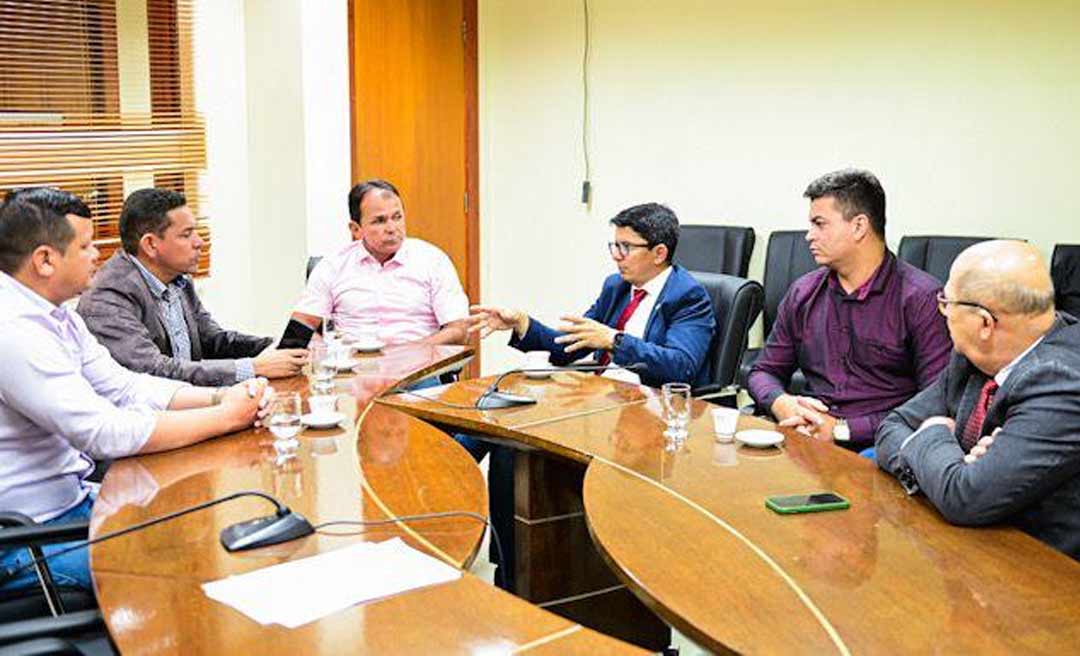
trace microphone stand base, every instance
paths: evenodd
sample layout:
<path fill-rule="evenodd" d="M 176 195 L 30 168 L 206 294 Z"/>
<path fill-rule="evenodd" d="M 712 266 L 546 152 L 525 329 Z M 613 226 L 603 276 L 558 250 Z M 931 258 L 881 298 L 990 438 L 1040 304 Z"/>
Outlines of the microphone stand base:
<path fill-rule="evenodd" d="M 504 392 L 495 391 L 483 396 L 476 402 L 476 408 L 482 410 L 496 409 L 527 405 L 532 405 L 537 403 L 536 399 L 531 397 Z"/>
<path fill-rule="evenodd" d="M 283 515 L 276 514 L 231 525 L 222 530 L 220 537 L 221 544 L 227 551 L 232 552 L 262 547 L 285 542 L 312 534 L 314 529 L 308 520 L 295 512 L 290 511 Z"/>

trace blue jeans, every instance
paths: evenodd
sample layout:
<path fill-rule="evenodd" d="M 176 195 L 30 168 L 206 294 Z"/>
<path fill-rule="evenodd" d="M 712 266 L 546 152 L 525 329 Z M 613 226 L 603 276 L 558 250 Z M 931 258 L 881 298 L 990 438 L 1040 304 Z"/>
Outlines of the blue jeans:
<path fill-rule="evenodd" d="M 62 555 L 50 558 L 46 561 L 55 583 L 62 587 L 80 588 L 89 592 L 93 591 L 90 574 L 87 548 L 81 548 Z M 44 523 L 49 525 L 88 520 L 91 514 L 94 498 L 92 494 L 76 506 L 59 516 Z M 0 556 L 0 571 L 7 574 L 32 560 L 29 550 L 24 547 L 3 552 Z M 1 590 L 16 590 L 37 586 L 39 582 L 35 569 L 29 566 L 13 579 L 0 586 Z M 45 557 L 78 543 L 70 542 L 55 544 L 43 545 L 41 549 Z"/>

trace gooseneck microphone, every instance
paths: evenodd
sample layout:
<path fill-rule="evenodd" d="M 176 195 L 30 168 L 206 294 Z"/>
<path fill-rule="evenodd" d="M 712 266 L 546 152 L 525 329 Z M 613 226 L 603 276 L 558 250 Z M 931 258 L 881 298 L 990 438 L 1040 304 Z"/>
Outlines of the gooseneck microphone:
<path fill-rule="evenodd" d="M 637 362 L 626 365 L 570 365 L 562 367 L 536 368 L 518 368 L 509 370 L 498 376 L 488 388 L 480 395 L 475 404 L 475 409 L 486 410 L 536 404 L 538 400 L 528 396 L 501 391 L 497 388 L 507 376 L 517 373 L 547 373 L 583 371 L 596 372 L 610 370 L 624 370 L 638 372 L 648 368 L 644 362 Z"/>
<path fill-rule="evenodd" d="M 259 491 L 245 490 L 210 500 L 206 502 L 185 508 L 74 544 L 69 547 L 36 558 L 0 576 L 0 585 L 15 578 L 19 573 L 55 557 L 147 528 L 201 510 L 242 497 L 253 496 L 263 498 L 276 506 L 276 512 L 272 515 L 232 525 L 222 530 L 220 540 L 224 548 L 231 552 L 271 545 L 310 535 L 315 531 L 312 525 L 302 516 L 294 512 L 272 496 Z M 6 529 L 5 534 L 21 530 L 17 529 Z"/>

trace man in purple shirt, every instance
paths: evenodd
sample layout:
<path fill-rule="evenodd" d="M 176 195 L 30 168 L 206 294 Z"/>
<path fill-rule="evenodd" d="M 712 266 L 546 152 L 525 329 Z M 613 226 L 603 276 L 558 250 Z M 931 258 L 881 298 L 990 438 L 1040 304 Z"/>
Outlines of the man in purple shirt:
<path fill-rule="evenodd" d="M 872 445 L 876 428 L 886 414 L 934 382 L 946 364 L 952 346 L 943 317 L 938 313 L 936 297 L 942 286 L 932 276 L 896 258 L 885 245 L 886 196 L 877 178 L 867 171 L 849 169 L 826 174 L 810 184 L 804 194 L 810 201 L 808 243 L 816 262 L 822 266 L 795 281 L 780 304 L 772 332 L 749 377 L 748 389 L 759 406 L 768 409 L 783 426 L 795 426 L 804 433 L 858 450 Z M 791 395 L 784 390 L 796 369 L 801 369 L 807 379 L 808 395 Z"/>

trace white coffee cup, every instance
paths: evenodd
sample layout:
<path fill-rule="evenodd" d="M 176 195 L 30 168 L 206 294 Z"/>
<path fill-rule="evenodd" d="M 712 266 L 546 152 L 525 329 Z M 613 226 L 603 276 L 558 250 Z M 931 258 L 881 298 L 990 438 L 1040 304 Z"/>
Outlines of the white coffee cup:
<path fill-rule="evenodd" d="M 732 440 L 737 428 L 740 413 L 738 409 L 722 407 L 716 407 L 711 409 L 714 425 L 714 430 L 717 441 L 728 441 Z"/>
<path fill-rule="evenodd" d="M 311 414 L 317 416 L 324 416 L 329 415 L 335 412 L 337 399 L 335 395 L 313 395 L 308 398 Z"/>

